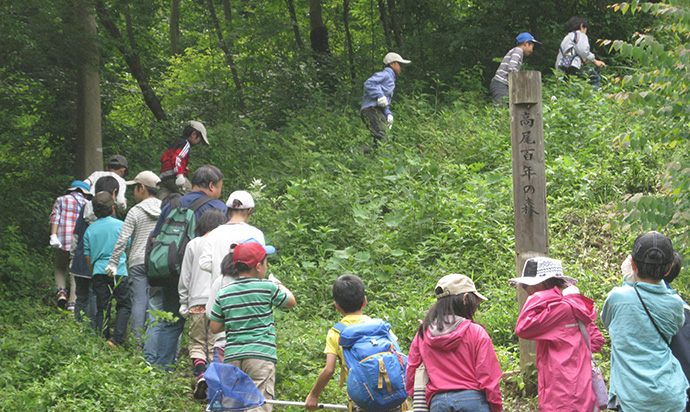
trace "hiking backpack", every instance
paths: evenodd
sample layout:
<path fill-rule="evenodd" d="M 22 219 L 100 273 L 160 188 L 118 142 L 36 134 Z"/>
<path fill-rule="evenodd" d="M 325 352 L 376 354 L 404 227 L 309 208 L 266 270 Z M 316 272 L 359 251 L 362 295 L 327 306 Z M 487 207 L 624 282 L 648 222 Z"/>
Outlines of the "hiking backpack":
<path fill-rule="evenodd" d="M 173 286 L 177 284 L 179 278 L 181 265 L 188 242 L 195 237 L 196 219 L 195 214 L 197 210 L 213 199 L 207 196 L 203 196 L 194 201 L 189 207 L 182 207 L 178 198 L 170 201 L 170 211 L 164 221 L 159 232 L 153 241 L 149 240 L 146 250 L 145 265 L 150 286 Z"/>
<path fill-rule="evenodd" d="M 369 412 L 386 412 L 399 406 L 405 402 L 408 396 L 405 387 L 405 372 L 407 364 L 407 356 L 403 354 L 396 340 L 390 332 L 390 324 L 380 319 L 374 319 L 367 322 L 354 324 L 346 326 L 339 322 L 333 328 L 340 333 L 339 344 L 343 349 L 343 354 L 348 372 L 347 385 L 348 398 L 359 407 Z"/>

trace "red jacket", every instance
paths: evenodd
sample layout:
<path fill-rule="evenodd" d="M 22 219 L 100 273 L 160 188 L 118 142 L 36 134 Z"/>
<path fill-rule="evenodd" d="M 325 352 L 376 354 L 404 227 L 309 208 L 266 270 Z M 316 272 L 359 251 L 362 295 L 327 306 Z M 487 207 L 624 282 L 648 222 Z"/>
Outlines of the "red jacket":
<path fill-rule="evenodd" d="M 588 333 L 592 351 L 599 352 L 604 343 L 604 338 L 595 324 L 596 312 L 592 300 L 578 293 L 563 295 L 559 288 L 536 292 L 528 298 L 518 318 L 515 333 L 523 339 L 536 340 L 537 358 L 539 406 L 541 412 L 557 412 L 592 411 L 597 402 L 592 388 L 591 367 L 591 355 L 578 326 L 578 320 L 583 321 Z"/>
<path fill-rule="evenodd" d="M 501 369 L 491 340 L 488 334 L 482 326 L 466 319 L 454 329 L 442 332 L 436 331 L 432 334 L 431 328 L 427 329 L 423 339 L 416 335 L 411 345 L 406 372 L 406 391 L 413 397 L 415 371 L 423 360 L 430 379 L 426 389 L 426 400 L 428 405 L 436 393 L 465 389 L 484 391 L 492 412 L 503 410 L 502 399 L 500 389 Z"/>
<path fill-rule="evenodd" d="M 181 174 L 187 177 L 188 173 L 189 154 L 191 146 L 186 138 L 179 138 L 174 141 L 161 157 L 161 171 L 160 176 L 161 180 L 173 178 L 176 176 Z"/>

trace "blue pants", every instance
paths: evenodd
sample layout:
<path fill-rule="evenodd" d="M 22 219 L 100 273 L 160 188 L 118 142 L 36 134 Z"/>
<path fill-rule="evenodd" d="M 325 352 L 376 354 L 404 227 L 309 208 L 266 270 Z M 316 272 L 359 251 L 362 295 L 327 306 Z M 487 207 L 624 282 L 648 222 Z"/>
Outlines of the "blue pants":
<path fill-rule="evenodd" d="M 185 323 L 185 319 L 179 315 L 179 297 L 177 287 L 177 282 L 174 286 L 150 287 L 149 308 L 150 311 L 160 311 L 169 312 L 178 319 L 174 321 L 157 320 L 150 316 L 146 331 L 147 337 L 144 344 L 144 356 L 147 362 L 153 365 L 158 365 L 169 371 L 174 369 L 177 358 L 177 354 L 179 350 L 180 340 Z"/>
<path fill-rule="evenodd" d="M 129 293 L 129 281 L 127 276 L 119 276 L 111 277 L 105 274 L 95 274 L 92 279 L 93 287 L 96 297 L 96 314 L 95 318 L 96 328 L 96 332 L 117 345 L 123 344 L 126 340 L 127 336 L 127 328 L 129 321 L 131 309 L 131 299 Z M 116 310 L 112 336 L 110 332 L 111 318 L 111 301 L 113 298 L 116 302 Z"/>
<path fill-rule="evenodd" d="M 460 390 L 458 391 L 450 391 L 435 394 L 431 400 L 430 405 L 430 412 L 491 412 L 489 404 L 486 399 L 484 392 L 472 390 Z"/>
<path fill-rule="evenodd" d="M 132 266 L 128 269 L 128 273 L 130 289 L 130 294 L 132 301 L 130 329 L 138 344 L 142 345 L 148 306 L 149 296 L 149 287 L 144 264 Z"/>
<path fill-rule="evenodd" d="M 76 321 L 82 322 L 84 316 L 90 319 L 90 325 L 95 331 L 96 300 L 91 278 L 87 278 L 79 276 L 74 276 L 76 293 L 75 310 L 74 312 Z"/>

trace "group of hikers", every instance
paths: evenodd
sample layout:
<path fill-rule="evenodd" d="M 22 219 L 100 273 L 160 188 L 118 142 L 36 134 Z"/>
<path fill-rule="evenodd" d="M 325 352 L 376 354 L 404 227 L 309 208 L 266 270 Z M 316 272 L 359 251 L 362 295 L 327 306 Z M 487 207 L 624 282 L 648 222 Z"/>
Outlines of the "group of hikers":
<path fill-rule="evenodd" d="M 129 167 L 126 157 L 114 155 L 107 160 L 105 169 L 70 184 L 65 194 L 56 199 L 50 218 L 50 245 L 55 248 L 56 304 L 90 326 L 114 348 L 124 344 L 130 331 L 148 363 L 171 371 L 177 363 L 181 336 L 188 323 L 189 355 L 196 380 L 192 396 L 206 400 L 208 387 L 204 374 L 212 361 L 232 365 L 247 374 L 265 399 L 274 399 L 277 353 L 273 309 L 295 307 L 295 295 L 268 270 L 267 256 L 277 251 L 266 243 L 263 232 L 249 223 L 256 206 L 253 196 L 245 190 L 233 190 L 226 202 L 220 200 L 224 177 L 218 168 L 207 164 L 196 169 L 189 180 L 189 157 L 192 146 L 210 143 L 203 123 L 190 121 L 161 157 L 161 173 L 144 170 L 128 181 Z M 623 411 L 682 411 L 686 409 L 690 360 L 690 332 L 684 312 L 689 308 L 669 286 L 680 271 L 680 259 L 669 238 L 655 231 L 638 236 L 623 266 L 622 285 L 611 290 L 600 314 L 611 340 L 611 371 L 608 392 L 592 353 L 602 349 L 605 340 L 595 323 L 597 313 L 592 300 L 581 294 L 573 277 L 565 276 L 561 261 L 547 257 L 528 258 L 521 276 L 508 282 L 529 295 L 516 321 L 515 335 L 537 342 L 538 395 L 540 411 L 595 411 L 607 408 Z M 331 287 L 335 307 L 343 318 L 326 334 L 325 365 L 304 402 L 305 410 L 319 409 L 319 397 L 341 363 L 341 384 L 347 380 L 351 409 L 370 412 L 405 411 L 410 395 L 414 409 L 446 412 L 503 410 L 500 382 L 503 376 L 489 333 L 473 320 L 480 303 L 486 300 L 469 277 L 455 273 L 439 279 L 434 289 L 436 300 L 419 326 L 405 357 L 387 323 L 363 314 L 367 301 L 364 282 L 354 274 L 340 275 Z M 394 120 L 389 107 L 401 65 L 411 63 L 394 52 L 384 56 L 385 68 L 365 82 L 361 116 L 373 135 L 377 146 Z M 579 51 L 570 64 L 580 67 L 584 61 L 598 62 L 589 51 L 586 20 L 573 18 L 574 28 L 561 45 L 559 63 L 574 49 Z M 504 80 L 539 43 L 528 33 L 522 33 L 495 75 Z M 379 361 L 372 366 L 377 382 L 367 386 L 364 370 L 368 358 Z M 377 347 L 375 355 L 357 358 L 362 344 Z M 136 204 L 127 211 L 126 189 L 131 186 Z M 494 77 L 491 91 L 503 96 L 503 82 Z M 111 319 L 111 303 L 114 299 L 116 314 Z M 117 212 L 127 212 L 124 221 L 117 218 Z M 271 404 L 263 404 L 260 410 L 270 412 Z"/>

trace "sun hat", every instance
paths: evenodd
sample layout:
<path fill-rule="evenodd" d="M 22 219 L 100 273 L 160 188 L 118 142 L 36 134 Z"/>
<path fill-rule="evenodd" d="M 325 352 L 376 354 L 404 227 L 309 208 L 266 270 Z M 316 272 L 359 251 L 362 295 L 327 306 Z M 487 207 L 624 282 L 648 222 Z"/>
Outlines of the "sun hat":
<path fill-rule="evenodd" d="M 128 163 L 125 157 L 121 155 L 114 155 L 110 157 L 106 163 L 107 167 L 111 169 L 119 169 L 124 167 L 126 170 L 124 174 L 126 176 L 128 173 Z"/>
<path fill-rule="evenodd" d="M 159 177 L 154 172 L 150 171 L 142 171 L 132 180 L 124 182 L 128 185 L 139 184 L 152 188 L 156 188 L 158 183 L 161 181 Z"/>
<path fill-rule="evenodd" d="M 198 121 L 189 121 L 189 125 L 200 133 L 206 145 L 210 145 L 209 141 L 207 137 L 207 134 L 205 126 L 200 122 Z"/>
<path fill-rule="evenodd" d="M 86 182 L 79 180 L 74 180 L 70 185 L 66 192 L 68 193 L 74 191 L 79 190 L 85 195 L 89 195 L 91 194 L 90 190 L 90 186 Z"/>
<path fill-rule="evenodd" d="M 536 40 L 531 34 L 527 32 L 524 32 L 519 34 L 516 38 L 517 44 L 521 44 L 527 41 L 531 41 L 535 44 L 535 48 L 541 47 L 542 43 Z"/>
<path fill-rule="evenodd" d="M 535 257 L 527 260 L 523 269 L 522 276 L 518 278 L 509 279 L 509 284 L 512 286 L 516 286 L 520 284 L 531 286 L 541 283 L 551 278 L 557 278 L 562 279 L 569 285 L 577 284 L 577 280 L 571 277 L 565 276 L 563 274 L 562 262 L 560 260 L 547 257 Z"/>
<path fill-rule="evenodd" d="M 116 205 L 112 194 L 106 191 L 103 191 L 98 193 L 93 197 L 92 202 L 94 213 L 98 216 L 108 211 L 111 211 L 113 206 Z"/>
<path fill-rule="evenodd" d="M 437 283 L 435 290 L 435 294 L 437 299 L 447 296 L 458 295 L 464 293 L 472 292 L 479 298 L 483 300 L 489 300 L 479 293 L 476 288 L 473 281 L 467 276 L 459 274 L 450 274 L 441 278 Z"/>
<path fill-rule="evenodd" d="M 255 238 L 250 238 L 235 246 L 233 253 L 233 264 L 242 263 L 247 265 L 250 269 L 254 267 L 263 260 L 266 255 L 275 253 L 276 249 L 270 245 L 262 245 Z"/>
<path fill-rule="evenodd" d="M 226 203 L 228 208 L 237 210 L 242 209 L 248 209 L 255 207 L 254 199 L 249 192 L 242 190 L 238 190 L 231 193 Z"/>
<path fill-rule="evenodd" d="M 656 231 L 651 231 L 640 235 L 635 240 L 633 246 L 632 257 L 634 261 L 652 264 L 667 264 L 672 262 L 674 258 L 674 251 L 672 241 L 666 236 Z M 653 252 L 658 252 L 653 256 L 649 256 Z"/>
<path fill-rule="evenodd" d="M 383 65 L 388 65 L 394 62 L 402 63 L 403 64 L 407 64 L 411 63 L 411 61 L 403 59 L 399 54 L 393 52 L 389 52 L 391 53 L 386 54 L 383 60 Z"/>

